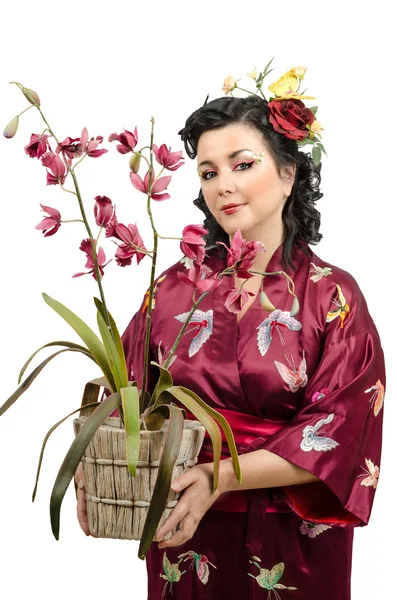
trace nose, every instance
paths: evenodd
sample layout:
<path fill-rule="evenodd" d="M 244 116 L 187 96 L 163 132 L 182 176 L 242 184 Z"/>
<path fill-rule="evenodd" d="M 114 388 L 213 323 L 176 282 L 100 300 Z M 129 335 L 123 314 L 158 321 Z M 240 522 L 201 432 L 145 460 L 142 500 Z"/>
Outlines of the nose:
<path fill-rule="evenodd" d="M 218 173 L 217 183 L 218 185 L 218 194 L 223 195 L 227 193 L 227 192 L 232 193 L 235 191 L 235 186 L 233 178 L 233 174 L 230 172 Z"/>

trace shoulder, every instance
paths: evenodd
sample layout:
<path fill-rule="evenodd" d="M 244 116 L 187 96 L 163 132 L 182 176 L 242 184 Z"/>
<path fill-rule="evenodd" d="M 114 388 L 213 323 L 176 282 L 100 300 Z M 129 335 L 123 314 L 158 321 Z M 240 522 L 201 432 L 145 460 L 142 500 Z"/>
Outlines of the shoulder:
<path fill-rule="evenodd" d="M 321 307 L 325 317 L 326 327 L 330 330 L 338 330 L 338 339 L 351 336 L 366 330 L 376 330 L 374 322 L 369 312 L 366 300 L 357 280 L 350 272 L 319 257 L 316 253 L 312 252 L 312 256 L 308 260 L 309 282 L 316 296 L 316 301 Z"/>

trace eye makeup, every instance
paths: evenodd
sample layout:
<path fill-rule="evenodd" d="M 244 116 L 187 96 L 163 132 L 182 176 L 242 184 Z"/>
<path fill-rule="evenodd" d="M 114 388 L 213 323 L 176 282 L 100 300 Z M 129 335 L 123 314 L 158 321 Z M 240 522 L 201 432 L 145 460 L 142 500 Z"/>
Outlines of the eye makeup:
<path fill-rule="evenodd" d="M 235 170 L 238 166 L 243 165 L 248 165 L 248 168 L 242 169 L 238 169 L 241 171 L 245 171 L 249 169 L 254 163 L 254 162 L 257 163 L 261 162 L 261 159 L 258 159 L 258 155 L 252 153 L 251 157 L 255 160 L 244 160 L 239 162 L 233 166 L 232 170 Z M 203 172 L 199 170 L 198 169 L 198 174 L 201 179 L 208 180 L 205 176 L 210 173 L 214 173 L 216 171 L 210 170 Z M 259 156 L 263 156 L 262 152 Z"/>

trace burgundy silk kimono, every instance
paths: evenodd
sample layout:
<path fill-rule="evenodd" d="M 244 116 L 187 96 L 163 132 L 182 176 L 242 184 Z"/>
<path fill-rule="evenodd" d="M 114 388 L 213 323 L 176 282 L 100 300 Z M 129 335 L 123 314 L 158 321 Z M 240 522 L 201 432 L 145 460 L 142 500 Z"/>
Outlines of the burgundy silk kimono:
<path fill-rule="evenodd" d="M 287 487 L 232 492 L 222 495 L 201 520 L 193 537 L 184 545 L 162 549 L 154 541 L 147 555 L 148 599 L 253 600 L 265 599 L 292 600 L 349 600 L 353 533 L 353 527 L 368 524 L 379 476 L 385 379 L 384 357 L 378 333 L 358 284 L 349 273 L 321 260 L 306 243 L 297 242 L 292 255 L 295 268 L 286 270 L 294 283 L 301 310 L 292 318 L 290 314 L 292 299 L 284 275 L 265 276 L 264 289 L 276 310 L 266 311 L 261 307 L 259 294 L 240 321 L 224 307 L 224 295 L 234 284 L 232 275 L 223 277 L 221 285 L 204 298 L 180 342 L 170 368 L 175 384 L 191 388 L 207 403 L 225 415 L 233 430 L 239 454 L 264 448 L 315 474 L 321 481 Z M 192 288 L 177 277 L 177 271 L 188 272 L 183 262 L 178 262 L 157 277 L 151 333 L 151 360 L 165 360 L 192 305 Z M 142 384 L 142 373 L 146 306 L 145 299 L 122 336 L 131 378 Z M 205 263 L 218 273 L 227 266 L 215 249 L 208 252 Z M 266 272 L 283 270 L 281 244 L 271 258 Z M 212 462 L 211 445 L 207 433 L 197 462 Z M 150 367 L 149 389 L 153 389 L 158 370 Z M 222 458 L 229 457 L 228 446 L 223 442 Z"/>

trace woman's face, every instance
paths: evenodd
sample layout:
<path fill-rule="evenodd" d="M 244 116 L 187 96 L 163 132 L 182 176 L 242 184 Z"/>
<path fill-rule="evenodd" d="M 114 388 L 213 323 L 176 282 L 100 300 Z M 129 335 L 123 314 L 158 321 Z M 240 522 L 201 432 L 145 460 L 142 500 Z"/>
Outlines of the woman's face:
<path fill-rule="evenodd" d="M 286 200 L 290 194 L 294 180 L 295 167 L 291 168 L 289 174 L 283 172 L 281 178 L 278 174 L 275 163 L 270 153 L 266 148 L 261 133 L 254 128 L 240 123 L 234 123 L 225 127 L 205 132 L 199 138 L 197 149 L 197 161 L 198 171 L 202 176 L 201 180 L 202 192 L 206 203 L 213 216 L 227 234 L 233 236 L 237 229 L 241 229 L 244 239 L 264 241 L 276 230 L 282 232 L 282 211 Z M 241 205 L 236 211 L 225 212 L 222 208 L 230 204 Z M 263 160 L 258 164 L 252 156 L 254 154 Z M 258 156 L 263 151 L 263 157 Z"/>

